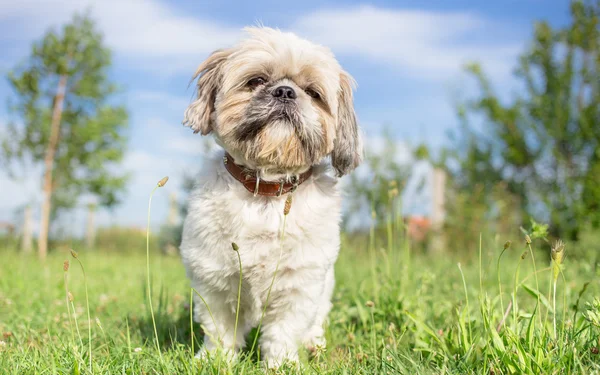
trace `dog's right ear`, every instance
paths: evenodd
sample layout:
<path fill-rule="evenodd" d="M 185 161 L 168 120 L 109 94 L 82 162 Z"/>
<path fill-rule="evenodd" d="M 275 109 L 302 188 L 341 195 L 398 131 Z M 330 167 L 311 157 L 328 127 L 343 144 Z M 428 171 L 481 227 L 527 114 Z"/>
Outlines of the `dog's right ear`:
<path fill-rule="evenodd" d="M 189 105 L 185 112 L 184 116 L 183 125 L 188 126 L 193 129 L 195 134 L 199 132 L 203 135 L 209 134 L 213 130 L 211 116 L 214 111 L 215 100 L 220 83 L 221 77 L 221 67 L 231 53 L 231 50 L 216 50 L 199 66 L 191 81 L 197 79 L 196 91 L 197 95 L 196 100 Z"/>

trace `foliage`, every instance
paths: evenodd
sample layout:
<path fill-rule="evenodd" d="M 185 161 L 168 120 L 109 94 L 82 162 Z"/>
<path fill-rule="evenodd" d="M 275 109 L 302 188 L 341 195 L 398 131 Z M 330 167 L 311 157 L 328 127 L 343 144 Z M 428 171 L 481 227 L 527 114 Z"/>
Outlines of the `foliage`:
<path fill-rule="evenodd" d="M 505 182 L 507 192 L 519 202 L 523 220 L 532 217 L 548 219 L 553 234 L 573 239 L 577 238 L 580 227 L 589 221 L 596 225 L 600 224 L 600 186 L 597 179 L 600 174 L 600 133 L 598 126 L 600 122 L 600 2 L 588 1 L 574 1 L 571 5 L 572 22 L 565 27 L 554 29 L 546 22 L 536 24 L 533 41 L 519 60 L 516 78 L 522 82 L 524 89 L 509 104 L 503 104 L 478 65 L 469 65 L 468 70 L 478 83 L 481 91 L 480 97 L 458 108 L 463 123 L 452 155 L 459 167 L 454 170 L 454 180 L 460 189 L 473 189 L 478 185 L 487 196 L 501 180 Z M 472 123 L 475 117 L 483 120 L 480 129 Z M 491 198 L 486 198 L 488 204 Z"/>
<path fill-rule="evenodd" d="M 123 191 L 127 179 L 125 175 L 116 172 L 114 167 L 122 160 L 126 145 L 127 111 L 122 105 L 115 104 L 116 85 L 110 82 L 108 70 L 111 64 L 111 53 L 104 45 L 102 35 L 89 17 L 76 15 L 61 31 L 50 30 L 37 42 L 33 44 L 29 58 L 7 75 L 14 94 L 9 103 L 9 110 L 14 120 L 8 126 L 6 138 L 2 140 L 3 165 L 14 175 L 17 168 L 13 161 L 20 161 L 27 164 L 43 165 L 50 139 L 53 108 L 57 99 L 60 77 L 66 77 L 66 86 L 64 90 L 64 105 L 60 119 L 60 132 L 54 160 L 52 188 L 52 203 L 53 213 L 72 208 L 83 194 L 90 194 L 97 197 L 101 205 L 112 206 L 119 202 L 119 194 Z"/>
<path fill-rule="evenodd" d="M 398 213 L 399 198 L 406 182 L 410 176 L 410 169 L 408 164 L 400 164 L 397 159 L 400 151 L 397 144 L 391 136 L 384 135 L 383 149 L 365 148 L 364 166 L 360 167 L 364 171 L 369 171 L 366 175 L 359 172 L 350 174 L 346 200 L 349 204 L 345 218 L 346 222 L 354 216 L 359 217 L 367 212 L 379 218 L 388 218 L 389 214 L 394 218 Z"/>

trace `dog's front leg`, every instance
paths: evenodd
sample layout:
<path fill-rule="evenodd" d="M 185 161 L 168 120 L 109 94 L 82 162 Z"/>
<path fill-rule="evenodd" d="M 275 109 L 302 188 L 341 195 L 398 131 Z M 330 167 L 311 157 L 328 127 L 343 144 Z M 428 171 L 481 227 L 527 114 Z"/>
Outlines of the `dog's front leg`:
<path fill-rule="evenodd" d="M 208 354 L 213 355 L 220 350 L 231 359 L 235 359 L 238 352 L 244 343 L 244 335 L 246 332 L 242 316 L 238 322 L 237 337 L 234 337 L 235 325 L 235 315 L 234 308 L 231 304 L 230 296 L 228 292 L 205 292 L 202 295 L 204 302 L 196 294 L 194 304 L 194 311 L 195 321 L 199 322 L 202 326 L 204 331 L 204 345 L 197 354 L 197 358 L 205 358 Z"/>
<path fill-rule="evenodd" d="M 262 326 L 260 347 L 261 351 L 261 356 L 266 362 L 268 367 L 275 368 L 287 361 L 298 362 L 298 347 L 306 331 L 314 321 L 318 308 L 319 298 L 322 293 L 323 283 L 312 280 L 303 284 L 296 284 L 292 287 L 278 290 L 267 307 Z M 285 285 L 285 280 L 277 280 L 277 284 L 282 281 Z"/>

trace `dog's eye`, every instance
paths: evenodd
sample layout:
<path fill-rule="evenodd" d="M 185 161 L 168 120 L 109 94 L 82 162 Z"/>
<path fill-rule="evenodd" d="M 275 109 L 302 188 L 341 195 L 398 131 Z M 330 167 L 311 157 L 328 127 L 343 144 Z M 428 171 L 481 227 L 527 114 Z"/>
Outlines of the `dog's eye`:
<path fill-rule="evenodd" d="M 320 94 L 316 91 L 310 88 L 305 90 L 305 92 L 311 97 L 315 99 L 319 99 L 320 98 Z"/>
<path fill-rule="evenodd" d="M 248 81 L 247 85 L 252 88 L 265 84 L 267 82 L 265 78 L 261 77 L 256 77 Z"/>

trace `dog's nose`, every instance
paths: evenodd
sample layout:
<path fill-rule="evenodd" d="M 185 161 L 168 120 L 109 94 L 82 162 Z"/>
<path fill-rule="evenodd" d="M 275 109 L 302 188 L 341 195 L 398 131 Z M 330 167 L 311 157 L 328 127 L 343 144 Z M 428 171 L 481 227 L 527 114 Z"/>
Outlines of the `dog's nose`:
<path fill-rule="evenodd" d="M 291 87 L 287 86 L 279 86 L 273 91 L 272 95 L 277 98 L 286 99 L 296 99 L 297 96 L 295 91 Z"/>

